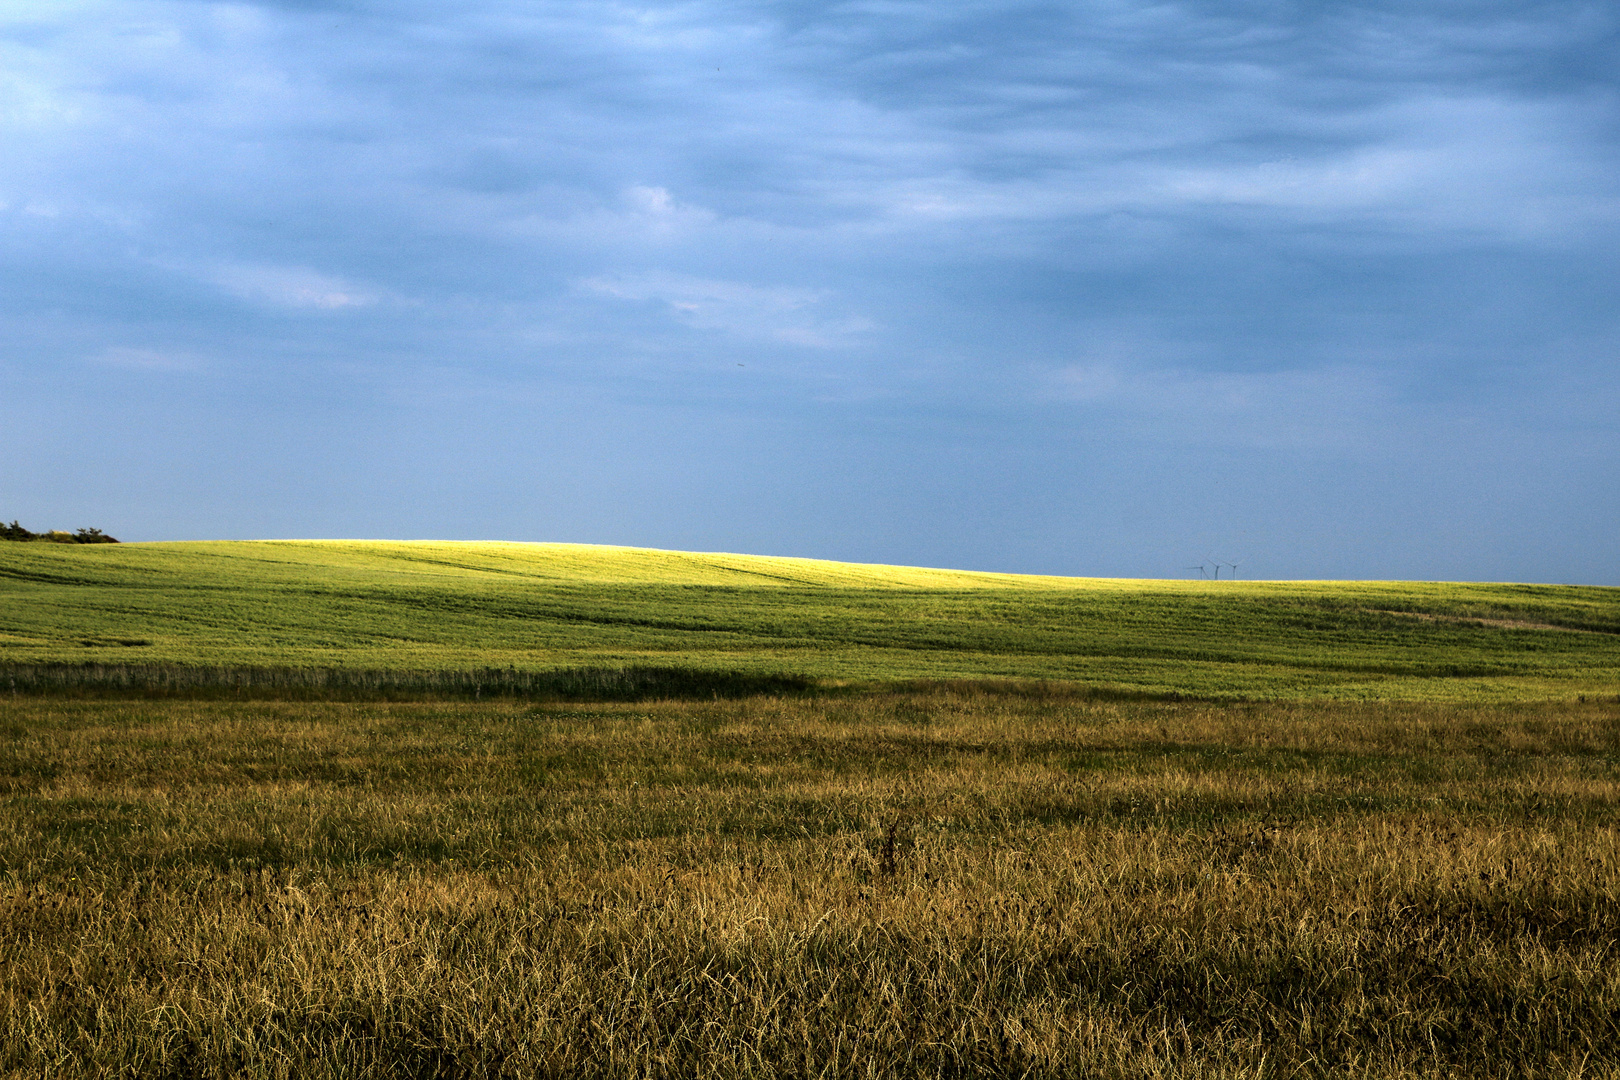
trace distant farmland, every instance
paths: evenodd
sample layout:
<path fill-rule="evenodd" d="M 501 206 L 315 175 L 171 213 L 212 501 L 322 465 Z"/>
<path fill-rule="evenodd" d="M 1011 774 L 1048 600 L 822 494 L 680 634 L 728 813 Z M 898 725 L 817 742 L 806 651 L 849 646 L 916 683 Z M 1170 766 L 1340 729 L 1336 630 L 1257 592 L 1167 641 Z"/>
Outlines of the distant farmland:
<path fill-rule="evenodd" d="M 678 696 L 800 686 L 887 685 L 920 680 L 1054 680 L 1106 694 L 1222 700 L 1570 701 L 1620 688 L 1620 589 L 1545 585 L 1364 582 L 1147 581 L 1034 577 L 760 557 L 566 545 L 438 542 L 278 541 L 94 545 L 0 544 L 0 668 L 27 687 L 90 690 L 98 685 L 363 690 L 367 687 L 482 694 L 613 683 Z"/>

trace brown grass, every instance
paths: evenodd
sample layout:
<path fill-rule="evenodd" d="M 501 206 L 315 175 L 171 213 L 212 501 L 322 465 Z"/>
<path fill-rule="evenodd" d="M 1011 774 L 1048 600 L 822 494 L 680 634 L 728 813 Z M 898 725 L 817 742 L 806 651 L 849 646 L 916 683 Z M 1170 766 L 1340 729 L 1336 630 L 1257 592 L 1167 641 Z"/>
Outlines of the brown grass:
<path fill-rule="evenodd" d="M 265 1076 L 1620 1076 L 1620 832 L 1620 710 L 1610 703 L 1538 707 L 1244 706 L 1097 702 L 940 690 L 855 699 L 603 705 L 88 702 L 18 699 L 0 703 L 0 1072 L 12 1075 Z"/>

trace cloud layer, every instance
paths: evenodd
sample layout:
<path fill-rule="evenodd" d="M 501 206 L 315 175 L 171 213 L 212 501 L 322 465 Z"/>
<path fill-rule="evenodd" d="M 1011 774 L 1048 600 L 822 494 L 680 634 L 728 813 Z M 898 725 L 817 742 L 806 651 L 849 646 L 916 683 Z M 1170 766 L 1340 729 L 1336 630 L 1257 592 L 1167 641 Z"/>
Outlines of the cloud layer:
<path fill-rule="evenodd" d="M 1619 15 L 1599 3 L 908 3 L 219 3 L 123 1 L 0 7 L 0 390 L 10 406 L 0 483 L 7 515 L 141 536 L 376 534 L 594 540 L 1072 573 L 1174 575 L 1210 544 L 1251 548 L 1259 575 L 1541 578 L 1619 582 L 1620 394 Z"/>

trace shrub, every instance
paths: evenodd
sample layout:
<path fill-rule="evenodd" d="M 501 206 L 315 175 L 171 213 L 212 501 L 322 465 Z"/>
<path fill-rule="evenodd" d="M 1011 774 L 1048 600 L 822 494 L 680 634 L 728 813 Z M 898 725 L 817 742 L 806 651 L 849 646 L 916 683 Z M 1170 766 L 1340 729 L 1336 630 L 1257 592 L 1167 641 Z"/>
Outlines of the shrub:
<path fill-rule="evenodd" d="M 98 543 L 119 543 L 117 539 L 103 532 L 98 528 L 81 528 L 73 533 L 62 530 L 52 530 L 42 533 L 35 533 L 21 526 L 18 521 L 14 520 L 8 525 L 0 522 L 0 540 L 15 541 L 41 541 L 59 543 L 93 544 Z"/>

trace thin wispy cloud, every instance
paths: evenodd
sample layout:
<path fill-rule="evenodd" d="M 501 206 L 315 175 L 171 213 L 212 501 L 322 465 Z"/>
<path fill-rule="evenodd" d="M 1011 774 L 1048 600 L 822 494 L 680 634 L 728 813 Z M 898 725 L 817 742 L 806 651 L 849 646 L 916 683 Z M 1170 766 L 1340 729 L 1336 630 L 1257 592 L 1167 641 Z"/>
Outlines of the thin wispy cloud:
<path fill-rule="evenodd" d="M 157 373 L 192 373 L 204 370 L 207 365 L 202 358 L 173 350 L 123 346 L 115 346 L 104 349 L 93 358 L 95 362 L 114 368 Z"/>
<path fill-rule="evenodd" d="M 208 268 L 203 274 L 231 295 L 247 300 L 283 307 L 335 311 L 347 308 L 364 307 L 378 302 L 380 294 L 354 283 L 304 267 L 228 264 Z"/>
<path fill-rule="evenodd" d="M 713 280 L 661 273 L 586 280 L 580 286 L 589 291 L 626 301 L 654 301 L 680 323 L 701 330 L 712 330 L 743 339 L 762 339 L 815 348 L 833 348 L 852 343 L 854 338 L 875 328 L 872 322 L 859 316 L 838 316 L 828 311 L 831 296 L 824 290 L 760 286 L 741 282 Z"/>

